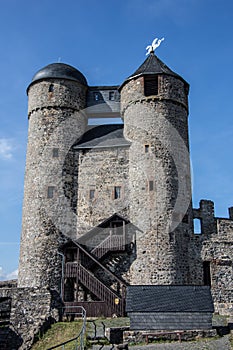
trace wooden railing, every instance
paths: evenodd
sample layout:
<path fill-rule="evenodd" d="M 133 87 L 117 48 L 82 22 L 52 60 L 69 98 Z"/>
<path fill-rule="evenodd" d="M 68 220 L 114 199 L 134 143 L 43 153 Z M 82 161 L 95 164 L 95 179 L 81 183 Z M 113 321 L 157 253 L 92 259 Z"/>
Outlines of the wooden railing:
<path fill-rule="evenodd" d="M 124 311 L 124 297 L 125 296 L 121 297 L 110 289 L 103 283 L 100 281 L 92 274 L 85 268 L 81 264 L 75 263 L 66 263 L 66 269 L 65 273 L 67 277 L 77 277 L 82 284 L 91 292 L 95 295 L 102 301 L 106 302 L 107 306 L 108 304 L 112 311 L 112 313 L 118 313 L 116 314 L 122 315 Z"/>
<path fill-rule="evenodd" d="M 83 302 L 75 301 L 73 306 L 78 305 L 87 307 L 88 312 L 88 316 L 99 316 L 100 314 L 108 316 L 115 314 L 120 316 L 124 316 L 126 287 L 129 285 L 114 274 L 99 261 L 101 254 L 103 254 L 100 249 L 109 249 L 114 245 L 117 250 L 125 246 L 125 240 L 123 235 L 112 235 L 111 239 L 105 240 L 98 247 L 98 257 L 96 257 L 91 253 L 90 253 L 76 241 L 75 243 L 77 247 L 77 262 L 67 262 L 65 265 L 64 278 L 74 278 L 77 280 L 101 301 L 85 302 L 87 304 L 84 306 Z M 111 280 L 116 282 L 116 285 L 119 290 L 115 292 L 94 276 L 92 272 L 88 270 L 93 264 L 98 265 Z"/>
<path fill-rule="evenodd" d="M 124 251 L 125 249 L 125 236 L 123 235 L 113 235 L 111 234 L 103 240 L 100 244 L 91 251 L 92 255 L 99 259 L 103 257 L 104 255 L 110 251 Z"/>
<path fill-rule="evenodd" d="M 65 302 L 63 308 L 64 316 L 70 316 L 74 315 L 77 316 L 75 312 L 79 309 L 77 308 L 81 306 L 86 310 L 86 313 L 87 317 L 100 317 L 98 316 L 103 315 L 106 317 L 112 317 L 113 313 L 114 313 L 111 307 L 112 306 L 107 305 L 107 303 L 103 301 L 78 301 L 74 302 Z"/>

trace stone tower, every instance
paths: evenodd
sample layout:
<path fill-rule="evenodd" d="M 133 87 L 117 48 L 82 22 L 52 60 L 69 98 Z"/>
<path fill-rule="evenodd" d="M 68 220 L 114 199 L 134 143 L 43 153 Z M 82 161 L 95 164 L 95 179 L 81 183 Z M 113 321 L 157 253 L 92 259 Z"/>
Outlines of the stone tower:
<path fill-rule="evenodd" d="M 77 69 L 62 63 L 55 63 L 47 66 L 37 72 L 27 90 L 28 96 L 28 111 L 29 125 L 25 180 L 22 230 L 20 255 L 18 287 L 37 287 L 48 286 L 59 290 L 61 275 L 61 257 L 58 252 L 60 245 L 66 242 L 67 236 L 71 236 L 75 232 L 72 214 L 65 202 L 63 191 L 64 186 L 62 177 L 64 161 L 72 144 L 82 136 L 86 129 L 87 122 L 85 116 L 81 111 L 86 105 L 87 80 Z"/>
<path fill-rule="evenodd" d="M 186 284 L 190 282 L 189 275 L 189 237 L 192 231 L 191 190 L 189 155 L 188 126 L 188 96 L 189 86 L 185 80 L 170 69 L 152 52 L 142 65 L 120 86 L 121 100 L 121 111 L 124 122 L 124 137 L 132 143 L 129 150 L 129 164 L 130 221 L 138 227 L 137 238 L 137 257 L 131 268 L 131 284 Z"/>

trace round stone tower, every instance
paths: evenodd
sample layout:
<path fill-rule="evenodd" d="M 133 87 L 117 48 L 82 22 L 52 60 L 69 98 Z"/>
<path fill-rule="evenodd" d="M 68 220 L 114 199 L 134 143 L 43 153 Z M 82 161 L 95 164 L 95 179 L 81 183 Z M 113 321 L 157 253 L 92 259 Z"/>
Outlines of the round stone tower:
<path fill-rule="evenodd" d="M 137 257 L 131 268 L 131 284 L 189 284 L 189 236 L 192 231 L 191 192 L 188 132 L 188 97 L 189 85 L 184 79 L 170 69 L 152 52 L 141 66 L 120 86 L 121 98 L 121 110 L 124 121 L 124 135 L 131 143 L 129 154 L 130 221 L 138 227 L 136 242 L 136 252 Z"/>
<path fill-rule="evenodd" d="M 19 287 L 35 287 L 48 286 L 59 290 L 61 278 L 61 257 L 58 252 L 60 247 L 75 231 L 75 219 L 64 194 L 64 162 L 73 143 L 81 138 L 86 129 L 87 121 L 85 116 L 82 112 L 86 105 L 87 82 L 84 76 L 76 69 L 71 66 L 61 63 L 55 63 L 47 66 L 36 73 L 27 89 L 28 97 L 28 113 L 29 123 L 25 181 L 22 230 L 21 241 L 18 284 Z"/>

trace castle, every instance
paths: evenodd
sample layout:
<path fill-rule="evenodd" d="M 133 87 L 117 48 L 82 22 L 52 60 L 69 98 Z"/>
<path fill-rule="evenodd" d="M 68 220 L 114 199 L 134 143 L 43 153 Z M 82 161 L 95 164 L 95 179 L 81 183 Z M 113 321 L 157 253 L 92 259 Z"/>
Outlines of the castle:
<path fill-rule="evenodd" d="M 0 297 L 11 301 L 11 318 L 13 323 L 20 319 L 21 325 L 18 330 L 24 343 L 30 343 L 26 330 L 31 318 L 35 321 L 31 335 L 35 333 L 43 323 L 50 318 L 58 319 L 62 304 L 64 313 L 69 307 L 84 306 L 90 316 L 106 315 L 125 315 L 125 294 L 128 285 L 210 285 L 216 312 L 229 315 L 233 313 L 232 298 L 232 258 L 233 208 L 229 208 L 229 218 L 215 218 L 214 205 L 211 200 L 200 200 L 200 208 L 193 208 L 192 204 L 188 128 L 188 102 L 189 84 L 180 76 L 164 64 L 152 51 L 140 67 L 119 86 L 89 86 L 83 74 L 74 67 L 61 63 L 50 64 L 36 73 L 27 89 L 29 126 L 19 270 L 18 283 L 0 287 Z M 122 118 L 122 124 L 89 125 L 88 120 L 95 118 Z M 200 221 L 201 232 L 194 235 L 194 220 Z"/>

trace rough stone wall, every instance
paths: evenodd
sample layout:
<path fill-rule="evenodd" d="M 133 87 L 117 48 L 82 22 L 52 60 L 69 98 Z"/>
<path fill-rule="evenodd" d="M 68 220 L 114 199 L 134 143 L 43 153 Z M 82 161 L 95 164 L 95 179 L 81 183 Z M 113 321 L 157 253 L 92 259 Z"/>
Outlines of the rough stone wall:
<path fill-rule="evenodd" d="M 30 86 L 28 94 L 29 100 L 29 125 L 24 197 L 22 231 L 21 242 L 18 286 L 23 287 L 50 286 L 58 289 L 60 285 L 61 271 L 61 258 L 58 254 L 59 246 L 67 241 L 67 237 L 75 237 L 76 216 L 73 212 L 69 200 L 64 194 L 64 181 L 63 166 L 70 148 L 85 132 L 87 121 L 81 110 L 85 107 L 86 99 L 86 88 L 76 82 L 55 79 L 47 81 L 37 82 Z M 49 92 L 51 83 L 53 86 L 53 92 Z"/>
<path fill-rule="evenodd" d="M 233 255 L 233 222 L 232 218 L 228 219 L 219 218 L 215 218 L 214 213 L 214 202 L 207 200 L 201 200 L 199 208 L 193 210 L 194 219 L 195 218 L 201 219 L 201 233 L 192 235 L 190 245 L 190 273 L 194 284 L 204 284 L 204 272 L 203 263 L 208 261 L 210 269 L 210 275 L 211 291 L 215 307 L 215 312 L 228 315 L 233 313 L 233 292 L 232 288 L 233 280 L 233 263 L 232 259 Z"/>
<path fill-rule="evenodd" d="M 30 349 L 32 344 L 34 340 L 35 335 L 40 333 L 44 331 L 51 323 L 59 320 L 59 314 L 58 310 L 53 307 L 54 303 L 52 300 L 53 297 L 48 289 L 44 288 L 36 289 L 38 288 L 19 288 L 15 290 L 12 296 L 11 318 L 10 318 L 12 330 L 17 334 L 19 343 L 22 340 L 22 345 L 18 348 L 24 350 Z"/>
<path fill-rule="evenodd" d="M 124 136 L 132 142 L 129 152 L 129 165 L 130 221 L 141 230 L 137 234 L 137 260 L 133 263 L 131 271 L 133 284 L 184 284 L 189 282 L 188 254 L 189 236 L 192 231 L 191 188 L 190 176 L 188 131 L 187 118 L 188 111 L 187 100 L 187 88 L 182 80 L 162 74 L 159 78 L 159 91 L 157 96 L 144 97 L 144 82 L 143 77 L 129 81 L 121 90 L 121 104 L 124 121 Z M 186 216 L 184 222 L 181 221 Z"/>
<path fill-rule="evenodd" d="M 126 147 L 115 147 L 117 148 L 92 149 L 85 151 L 80 151 L 79 155 L 78 178 L 78 191 L 77 214 L 78 221 L 77 224 L 77 234 L 80 236 L 106 219 L 116 213 L 121 214 L 126 218 L 128 214 L 128 201 L 129 197 L 128 180 L 129 163 L 128 148 Z M 114 186 L 121 186 L 121 191 L 120 198 L 116 199 L 114 197 Z M 94 197 L 90 199 L 90 191 L 94 190 Z"/>
<path fill-rule="evenodd" d="M 0 286 L 0 298 L 6 298 L 9 305 L 0 307 L 1 310 L 5 310 L 6 306 L 9 308 L 10 316 L 8 324 L 1 328 L 2 339 L 0 339 L 0 346 L 3 345 L 2 341 L 6 341 L 9 349 L 18 349 L 25 350 L 30 349 L 34 340 L 36 335 L 38 335 L 47 329 L 51 323 L 59 320 L 61 311 L 61 302 L 59 294 L 55 291 L 52 291 L 47 288 L 16 288 L 15 283 L 7 283 Z"/>
<path fill-rule="evenodd" d="M 211 281 L 211 290 L 215 306 L 215 311 L 221 314 L 229 314 L 233 315 L 233 244 L 233 221 L 229 219 L 220 219 L 216 219 L 217 232 L 212 235 L 209 239 L 204 241 L 202 247 L 202 257 L 203 261 L 210 261 Z"/>

